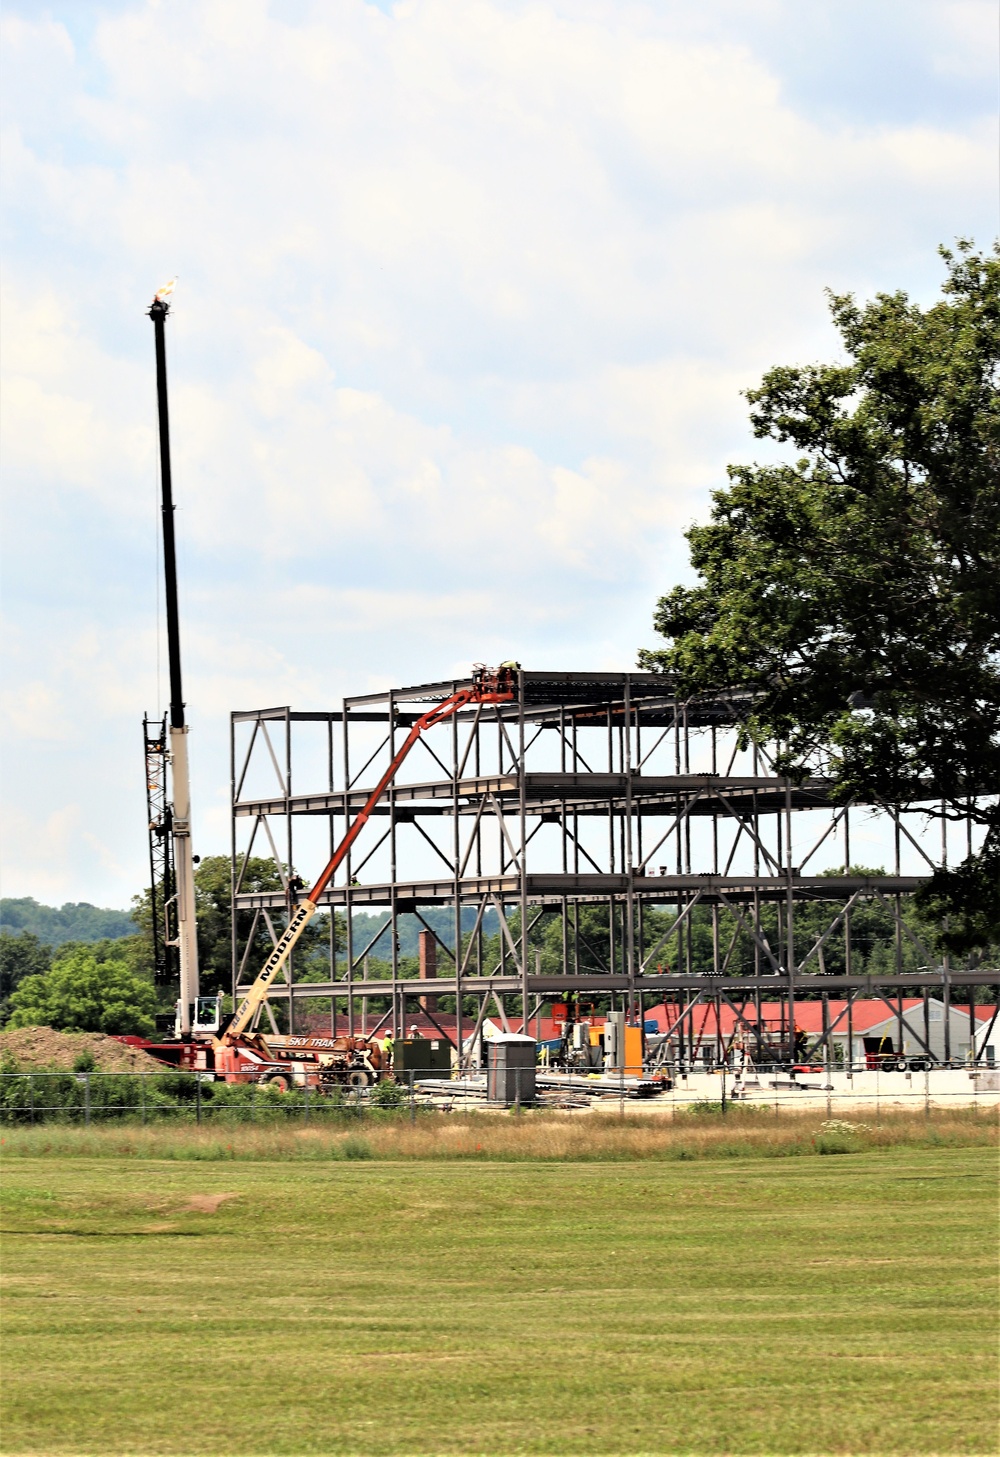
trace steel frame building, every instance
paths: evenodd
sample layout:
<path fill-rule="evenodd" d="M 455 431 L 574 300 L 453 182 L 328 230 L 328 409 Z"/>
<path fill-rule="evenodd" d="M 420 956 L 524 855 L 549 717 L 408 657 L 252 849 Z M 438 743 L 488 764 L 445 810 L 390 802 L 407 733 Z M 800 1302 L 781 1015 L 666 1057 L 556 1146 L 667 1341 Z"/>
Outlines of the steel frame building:
<path fill-rule="evenodd" d="M 435 994 L 456 996 L 458 1046 L 493 1006 L 506 1023 L 508 1007 L 530 1022 L 543 1002 L 567 993 L 609 995 L 634 1017 L 652 1000 L 672 999 L 685 1006 L 679 1024 L 706 997 L 741 1008 L 778 999 L 794 1028 L 796 998 L 815 993 L 847 996 L 876 995 L 901 1016 L 903 995 L 938 993 L 948 1006 L 954 988 L 998 983 L 998 972 L 934 957 L 902 914 L 903 904 L 933 868 L 920 806 L 862 805 L 837 798 L 829 782 L 815 777 L 798 784 L 778 775 L 766 750 L 740 747 L 734 725 L 738 704 L 732 694 L 679 701 L 665 676 L 646 673 L 520 673 L 516 702 L 472 708 L 425 734 L 404 764 L 322 901 L 346 918 L 346 949 L 337 950 L 331 922 L 328 980 L 295 983 L 294 968 L 270 996 L 286 999 L 293 1028 L 296 998 L 328 998 L 335 1027 L 337 1002 L 346 1002 L 347 1031 L 360 1030 L 360 999 L 388 998 L 383 1023 L 402 1035 L 408 1007 L 429 985 L 400 971 L 396 918 L 410 912 L 438 939 L 452 970 L 435 981 Z M 452 680 L 347 699 L 339 711 L 304 713 L 283 706 L 231 714 L 233 927 L 239 912 L 252 912 L 250 931 L 233 939 L 233 998 L 252 981 L 251 948 L 262 924 L 275 940 L 297 895 L 290 868 L 310 837 L 308 873 L 339 840 L 406 731 L 425 708 L 465 685 Z M 873 978 L 856 965 L 851 916 L 864 901 L 880 902 L 892 916 L 896 948 L 895 971 Z M 852 875 L 852 815 L 876 816 L 893 863 L 892 874 Z M 600 970 L 581 967 L 580 908 L 607 907 L 607 944 L 599 949 Z M 543 975 L 529 934 L 544 916 L 559 918 L 562 966 Z M 712 968 L 698 972 L 691 961 L 692 912 L 700 905 L 712 916 Z M 243 876 L 250 854 L 273 857 L 282 890 L 248 890 Z M 389 929 L 390 976 L 365 979 L 368 951 Z M 385 917 L 377 936 L 357 945 L 352 913 L 379 908 Z M 805 939 L 797 927 L 805 902 L 823 905 L 826 929 Z M 494 910 L 501 932 L 499 960 L 484 962 L 484 916 Z M 753 971 L 735 977 L 730 965 L 740 932 L 753 943 Z M 454 919 L 450 947 L 425 920 L 427 909 L 445 907 Z M 676 912 L 667 934 L 649 934 L 650 906 Z M 842 938 L 844 972 L 825 973 L 831 938 Z M 300 789 L 299 740 L 311 735 L 308 789 Z M 818 856 L 835 848 L 841 870 L 823 875 Z M 914 947 L 920 970 L 903 972 L 903 945 Z M 940 858 L 948 855 L 948 821 L 941 820 Z M 961 859 L 972 840 L 971 819 L 962 833 Z M 479 1009 L 475 1019 L 462 1011 L 470 997 Z"/>

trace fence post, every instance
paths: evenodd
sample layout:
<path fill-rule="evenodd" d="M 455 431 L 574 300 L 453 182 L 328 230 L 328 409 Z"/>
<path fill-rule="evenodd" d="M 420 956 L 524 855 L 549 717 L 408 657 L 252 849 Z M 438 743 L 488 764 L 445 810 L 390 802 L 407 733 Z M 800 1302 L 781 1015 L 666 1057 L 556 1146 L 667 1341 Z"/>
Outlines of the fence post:
<path fill-rule="evenodd" d="M 141 1122 L 144 1126 L 146 1122 L 146 1079 L 148 1075 L 144 1070 L 140 1074 L 140 1095 L 141 1117 Z"/>
<path fill-rule="evenodd" d="M 880 1126 L 880 1066 L 877 1064 L 875 1069 L 876 1073 L 876 1120 L 877 1126 Z"/>
<path fill-rule="evenodd" d="M 310 1096 L 310 1085 L 307 1074 L 307 1079 L 305 1085 L 304 1108 L 304 1122 L 308 1124 L 309 1118 Z"/>
<path fill-rule="evenodd" d="M 721 1078 L 721 1113 L 724 1118 L 726 1115 L 726 1068 L 723 1064 Z"/>
<path fill-rule="evenodd" d="M 90 1122 L 90 1071 L 84 1072 L 84 1082 L 85 1096 L 84 1100 L 85 1110 L 85 1126 L 89 1126 Z"/>
<path fill-rule="evenodd" d="M 411 1069 L 408 1074 L 409 1082 L 409 1098 L 410 1118 L 411 1124 L 415 1122 L 415 1090 L 414 1086 L 415 1072 Z"/>
<path fill-rule="evenodd" d="M 202 1120 L 201 1097 L 201 1081 L 200 1074 L 195 1072 L 196 1084 L 196 1121 L 199 1125 Z"/>
<path fill-rule="evenodd" d="M 34 1093 L 33 1074 L 29 1074 L 29 1100 L 30 1122 L 33 1126 L 35 1120 L 34 1099 Z"/>

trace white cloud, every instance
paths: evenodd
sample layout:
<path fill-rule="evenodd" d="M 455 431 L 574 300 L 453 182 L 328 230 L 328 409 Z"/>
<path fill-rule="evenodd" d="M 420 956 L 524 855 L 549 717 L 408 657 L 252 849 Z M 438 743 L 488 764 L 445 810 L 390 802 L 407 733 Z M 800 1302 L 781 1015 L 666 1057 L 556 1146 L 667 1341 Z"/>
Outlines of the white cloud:
<path fill-rule="evenodd" d="M 5 896 L 32 895 L 42 903 L 61 904 L 70 899 L 83 899 L 74 894 L 75 888 L 87 874 L 81 862 L 84 843 L 83 815 L 79 803 L 69 802 L 43 816 L 8 808 L 5 814 L 4 847 L 4 865 L 0 886 Z M 107 883 L 103 877 L 94 877 L 93 884 Z"/>
<path fill-rule="evenodd" d="M 46 682 L 28 679 L 20 682 L 16 688 L 6 689 L 0 696 L 0 708 L 4 728 L 12 737 L 66 743 L 71 739 L 72 725 L 58 692 Z"/>
<path fill-rule="evenodd" d="M 149 503 L 149 493 L 137 495 L 136 478 L 151 481 L 155 458 L 155 422 L 142 418 L 149 391 L 126 362 L 105 352 L 82 328 L 78 301 L 67 295 L 60 297 L 52 286 L 35 291 L 16 286 L 16 267 L 12 267 L 0 296 L 0 312 L 3 322 L 3 388 L 0 394 L 0 423 L 4 444 L 4 469 L 8 480 L 30 480 L 33 489 L 51 499 L 65 496 L 67 490 L 83 494 L 95 507 L 133 514 Z"/>
<path fill-rule="evenodd" d="M 82 806 L 65 824 L 78 893 L 97 899 L 143 874 L 141 780 L 134 720 L 154 700 L 155 441 L 148 297 L 166 276 L 180 276 L 168 338 L 187 691 L 197 731 L 196 787 L 212 849 L 225 842 L 226 710 L 265 701 L 321 706 L 345 691 L 459 672 L 468 660 L 513 654 L 545 666 L 627 665 L 645 640 L 654 596 L 684 569 L 682 533 L 731 459 L 753 456 L 739 391 L 777 359 L 816 358 L 833 349 L 821 288 L 909 287 L 925 297 L 936 285 L 935 243 L 995 226 L 993 113 L 832 118 L 799 99 L 795 56 L 772 40 L 804 21 L 790 1 L 717 6 L 426 0 L 383 11 L 357 0 L 275 7 L 260 0 L 136 1 L 101 16 L 91 39 L 30 13 L 5 18 L 7 263 L 4 308 L 5 608 L 15 626 L 6 760 L 27 766 L 7 792 L 23 823 L 56 824 L 64 803 Z M 984 8 L 916 5 L 921 86 L 936 73 L 978 75 Z M 7 876 L 37 894 L 38 859 L 13 854 Z"/>

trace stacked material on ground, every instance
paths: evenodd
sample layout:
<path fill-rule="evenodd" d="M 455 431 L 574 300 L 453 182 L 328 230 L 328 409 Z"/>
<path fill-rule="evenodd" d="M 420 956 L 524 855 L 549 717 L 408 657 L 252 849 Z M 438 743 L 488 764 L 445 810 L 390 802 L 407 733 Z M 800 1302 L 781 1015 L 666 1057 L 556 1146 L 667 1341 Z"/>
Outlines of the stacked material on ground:
<path fill-rule="evenodd" d="M 536 1077 L 535 1101 L 537 1105 L 556 1107 L 585 1107 L 594 1102 L 653 1097 L 663 1091 L 664 1084 L 631 1076 L 621 1078 L 616 1075 L 588 1075 L 568 1073 L 539 1073 Z M 446 1098 L 454 1105 L 488 1101 L 487 1080 L 483 1075 L 471 1074 L 463 1078 L 441 1079 L 420 1079 L 416 1086 L 418 1094 L 430 1101 Z"/>
<path fill-rule="evenodd" d="M 49 1070 L 72 1071 L 81 1055 L 89 1053 L 93 1057 L 95 1070 L 101 1072 L 128 1073 L 162 1073 L 166 1070 L 163 1064 L 150 1056 L 141 1049 L 127 1045 L 104 1033 L 86 1032 L 60 1032 L 44 1026 L 32 1026 L 0 1032 L 0 1056 L 14 1059 L 20 1071 Z"/>

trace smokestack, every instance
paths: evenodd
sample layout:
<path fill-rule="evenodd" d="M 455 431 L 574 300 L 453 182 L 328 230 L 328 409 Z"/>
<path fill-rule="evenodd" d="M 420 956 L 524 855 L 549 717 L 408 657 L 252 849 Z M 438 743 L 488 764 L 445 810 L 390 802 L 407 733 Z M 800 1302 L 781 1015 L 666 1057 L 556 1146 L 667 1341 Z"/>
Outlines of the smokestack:
<path fill-rule="evenodd" d="M 421 980 L 431 980 L 437 978 L 436 940 L 431 932 L 421 931 L 418 938 L 419 946 L 419 975 Z M 438 1001 L 436 996 L 423 995 L 418 999 L 422 1011 L 437 1015 Z"/>

